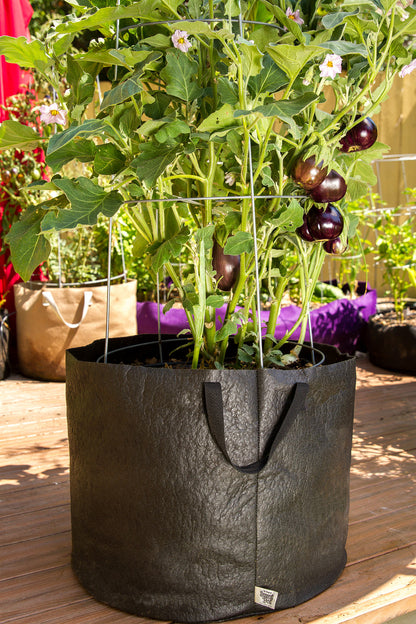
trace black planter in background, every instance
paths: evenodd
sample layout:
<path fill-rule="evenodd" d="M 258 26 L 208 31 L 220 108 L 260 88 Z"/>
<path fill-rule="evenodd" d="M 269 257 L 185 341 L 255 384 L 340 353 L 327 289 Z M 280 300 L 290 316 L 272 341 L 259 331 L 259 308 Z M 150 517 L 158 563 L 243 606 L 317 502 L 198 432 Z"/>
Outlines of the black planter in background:
<path fill-rule="evenodd" d="M 416 374 L 416 325 L 404 322 L 399 324 L 395 323 L 391 324 L 385 321 L 383 312 L 370 317 L 367 325 L 365 341 L 370 361 L 377 366 L 388 370 Z"/>
<path fill-rule="evenodd" d="M 121 349 L 105 364 L 95 361 L 103 354 L 103 340 L 67 353 L 67 405 L 70 452 L 73 567 L 82 585 L 98 600 L 144 617 L 183 622 L 204 622 L 286 609 L 310 598 L 330 586 L 344 569 L 349 503 L 349 476 L 355 383 L 355 359 L 342 355 L 333 347 L 319 345 L 326 355 L 325 365 L 297 370 L 200 370 L 132 365 L 133 361 L 159 360 L 158 343 L 143 346 L 155 337 L 138 336 L 110 340 L 110 350 Z M 168 357 L 171 343 L 163 341 L 164 358 Z M 126 351 L 124 347 L 137 343 L 142 346 Z"/>

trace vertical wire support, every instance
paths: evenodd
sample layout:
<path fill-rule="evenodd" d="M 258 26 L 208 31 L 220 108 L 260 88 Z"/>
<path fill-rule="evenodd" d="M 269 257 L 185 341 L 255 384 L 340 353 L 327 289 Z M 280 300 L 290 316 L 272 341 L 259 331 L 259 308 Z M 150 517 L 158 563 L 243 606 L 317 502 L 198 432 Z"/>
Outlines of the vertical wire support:
<path fill-rule="evenodd" d="M 125 259 L 125 255 L 123 241 L 121 227 L 119 222 L 118 224 L 117 222 L 120 245 L 120 249 L 122 264 L 124 282 L 127 282 L 127 275 Z"/>
<path fill-rule="evenodd" d="M 251 138 L 249 133 L 248 138 L 248 154 L 250 177 L 250 184 L 251 202 L 253 226 L 254 256 L 255 262 L 256 297 L 257 303 L 258 331 L 258 342 L 260 367 L 264 368 L 263 357 L 262 335 L 261 306 L 259 272 L 257 236 L 255 199 L 253 167 L 251 145 Z M 241 1 L 239 0 L 239 6 L 240 10 L 239 15 L 239 21 L 240 37 L 244 36 L 241 8 Z"/>
<path fill-rule="evenodd" d="M 57 241 L 58 261 L 58 287 L 61 288 L 62 286 L 62 271 L 61 250 L 61 243 L 60 234 L 58 230 L 57 235 Z"/>
<path fill-rule="evenodd" d="M 160 305 L 160 288 L 159 269 L 156 274 L 156 290 L 157 312 L 157 329 L 158 341 L 159 355 L 160 363 L 163 364 L 163 355 L 161 343 L 161 328 Z M 159 206 L 156 211 L 156 226 L 157 232 L 159 227 Z"/>
<path fill-rule="evenodd" d="M 109 334 L 110 312 L 110 303 L 111 281 L 111 263 L 112 241 L 112 234 L 113 218 L 110 216 L 109 223 L 108 253 L 107 264 L 107 282 L 106 305 L 106 323 L 105 340 L 104 359 L 104 363 L 107 363 L 108 350 Z"/>
<path fill-rule="evenodd" d="M 307 308 L 308 324 L 310 339 L 310 344 L 312 352 L 311 351 L 312 357 L 312 364 L 315 365 L 316 363 L 314 347 L 313 333 L 311 319 L 310 306 L 308 301 Z"/>
<path fill-rule="evenodd" d="M 106 305 L 106 324 L 105 335 L 104 358 L 104 363 L 107 363 L 108 353 L 109 334 L 110 314 L 111 277 L 111 264 L 112 242 L 112 236 L 113 218 L 109 217 L 109 232 L 108 247 L 107 270 L 107 282 Z M 118 37 L 119 33 L 119 20 L 116 21 L 116 31 L 117 35 L 116 40 L 116 50 L 119 46 L 119 41 Z M 101 91 L 99 79 L 97 75 L 97 82 L 99 99 L 101 105 Z M 117 64 L 115 67 L 115 80 L 117 77 Z M 120 0 L 117 0 L 117 7 L 120 4 Z"/>
<path fill-rule="evenodd" d="M 57 235 L 58 259 L 58 287 L 61 288 L 62 286 L 62 270 L 61 255 L 60 234 L 58 230 Z M 56 100 L 57 95 L 55 89 L 53 89 L 53 102 L 57 101 Z M 55 135 L 57 131 L 57 127 L 55 123 L 54 128 L 54 133 Z"/>

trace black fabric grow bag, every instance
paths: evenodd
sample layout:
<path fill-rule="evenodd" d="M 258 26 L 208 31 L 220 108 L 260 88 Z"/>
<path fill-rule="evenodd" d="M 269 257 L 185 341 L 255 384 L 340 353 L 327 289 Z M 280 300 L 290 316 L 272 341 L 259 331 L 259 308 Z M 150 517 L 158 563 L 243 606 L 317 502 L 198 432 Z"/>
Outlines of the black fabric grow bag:
<path fill-rule="evenodd" d="M 370 361 L 377 366 L 389 370 L 416 374 L 416 326 L 409 323 L 394 323 L 390 324 L 383 321 L 383 314 L 376 314 L 369 319 L 366 331 L 366 345 L 368 352 Z"/>
<path fill-rule="evenodd" d="M 155 619 L 198 622 L 230 618 L 288 608 L 306 600 L 332 585 L 345 566 L 349 495 L 349 476 L 355 381 L 355 361 L 330 347 L 320 345 L 326 356 L 326 365 L 291 371 L 269 370 L 250 371 L 173 369 L 130 365 L 129 361 L 159 356 L 157 344 L 114 354 L 125 363 L 96 363 L 104 348 L 102 340 L 67 352 L 67 406 L 70 448 L 73 567 L 82 585 L 99 600 L 126 611 Z M 130 344 L 149 341 L 148 335 L 109 340 L 110 351 Z M 167 358 L 169 343 L 162 343 Z"/>

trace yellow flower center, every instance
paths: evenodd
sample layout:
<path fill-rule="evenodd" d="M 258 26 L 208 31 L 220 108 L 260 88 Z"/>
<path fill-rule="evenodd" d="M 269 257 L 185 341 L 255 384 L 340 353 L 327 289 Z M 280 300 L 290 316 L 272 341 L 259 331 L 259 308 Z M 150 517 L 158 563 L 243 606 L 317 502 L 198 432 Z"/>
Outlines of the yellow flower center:
<path fill-rule="evenodd" d="M 180 44 L 184 44 L 185 42 L 185 41 L 184 37 L 180 37 L 178 40 L 179 45 Z"/>
<path fill-rule="evenodd" d="M 293 15 L 289 15 L 289 17 L 288 15 L 289 19 L 295 20 L 295 16 Z"/>
<path fill-rule="evenodd" d="M 54 116 L 56 116 L 58 114 L 58 110 L 54 109 L 52 109 L 51 111 L 50 109 L 50 114 Z"/>
<path fill-rule="evenodd" d="M 333 63 L 332 61 L 328 61 L 327 63 L 327 67 L 333 67 Z"/>

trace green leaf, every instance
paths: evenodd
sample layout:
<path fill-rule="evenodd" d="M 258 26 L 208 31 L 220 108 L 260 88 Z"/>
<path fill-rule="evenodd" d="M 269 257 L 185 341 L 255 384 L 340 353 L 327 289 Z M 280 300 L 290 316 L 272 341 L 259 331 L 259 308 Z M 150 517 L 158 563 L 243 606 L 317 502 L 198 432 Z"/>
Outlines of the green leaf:
<path fill-rule="evenodd" d="M 367 49 L 364 44 L 358 44 L 353 42 L 347 41 L 329 41 L 320 43 L 320 47 L 328 49 L 334 54 L 341 56 L 352 54 L 361 55 L 359 56 L 367 57 Z"/>
<path fill-rule="evenodd" d="M 370 188 L 368 184 L 359 180 L 352 178 L 350 178 L 348 182 L 348 195 L 351 201 L 355 201 L 365 196 L 369 193 Z"/>
<path fill-rule="evenodd" d="M 26 209 L 20 220 L 13 224 L 6 239 L 10 246 L 11 256 L 11 260 L 16 271 L 25 281 L 29 279 L 33 272 L 41 263 L 47 259 L 50 252 L 50 245 L 48 241 L 44 236 L 40 235 L 41 229 L 41 223 L 45 213 L 33 206 Z"/>
<path fill-rule="evenodd" d="M 67 57 L 67 78 L 68 82 L 71 86 L 71 106 L 84 105 L 82 109 L 93 100 L 95 89 L 95 77 L 86 72 L 85 71 L 78 62 L 76 62 L 72 56 L 68 54 Z"/>
<path fill-rule="evenodd" d="M 4 55 L 7 62 L 16 64 L 24 68 L 34 68 L 44 73 L 51 64 L 51 60 L 46 53 L 43 45 L 36 39 L 30 42 L 24 36 L 20 37 L 0 36 L 0 55 Z"/>
<path fill-rule="evenodd" d="M 108 66 L 112 66 L 116 65 L 123 66 L 127 69 L 130 70 L 140 64 L 149 63 L 161 58 L 161 53 L 148 50 L 134 50 L 130 48 L 113 49 L 106 49 L 92 50 L 74 57 L 80 59 L 84 62 L 90 62 L 97 63 Z"/>
<path fill-rule="evenodd" d="M 114 175 L 121 171 L 125 165 L 126 159 L 120 150 L 112 143 L 106 143 L 108 144 L 99 145 L 96 150 L 94 161 L 94 172 L 101 175 Z"/>
<path fill-rule="evenodd" d="M 256 44 L 259 50 L 263 52 L 266 50 L 267 46 L 271 44 L 278 43 L 282 37 L 282 33 L 280 28 L 269 26 L 262 26 L 257 28 L 252 32 L 251 37 Z"/>
<path fill-rule="evenodd" d="M 149 252 L 152 256 L 152 267 L 154 271 L 158 271 L 168 262 L 179 257 L 180 254 L 185 244 L 189 238 L 189 230 L 186 228 L 182 228 L 179 232 L 169 239 L 162 242 L 156 242 L 150 247 Z"/>
<path fill-rule="evenodd" d="M 75 159 L 81 162 L 89 162 L 94 159 L 96 147 L 93 141 L 82 139 L 77 139 L 72 142 L 55 151 L 46 157 L 46 162 L 51 168 L 54 174 L 61 169 L 67 163 Z"/>
<path fill-rule="evenodd" d="M 123 102 L 127 99 L 135 95 L 143 90 L 143 87 L 140 78 L 142 72 L 133 74 L 133 75 L 117 85 L 116 87 L 105 93 L 100 109 L 102 111 L 111 106 L 114 106 Z"/>
<path fill-rule="evenodd" d="M 277 117 L 283 121 L 290 123 L 292 122 L 294 116 L 297 115 L 320 97 L 315 92 L 307 92 L 302 95 L 292 100 L 280 100 L 267 105 L 256 107 L 252 112 L 257 112 L 266 117 Z"/>
<path fill-rule="evenodd" d="M 264 0 L 264 4 L 275 17 L 277 17 L 280 22 L 284 26 L 286 30 L 290 31 L 294 36 L 300 43 L 305 43 L 305 38 L 301 28 L 294 20 L 287 17 L 285 12 L 278 6 Z"/>
<path fill-rule="evenodd" d="M 238 95 L 238 89 L 237 85 L 229 80 L 224 76 L 218 76 L 218 92 L 223 103 L 226 103 L 232 106 L 238 103 L 239 100 Z"/>
<path fill-rule="evenodd" d="M 198 132 L 212 132 L 226 128 L 239 125 L 234 116 L 234 110 L 231 105 L 226 103 L 221 107 L 213 113 L 207 116 L 198 127 Z"/>
<path fill-rule="evenodd" d="M 298 46 L 284 44 L 278 45 L 271 45 L 266 49 L 274 61 L 287 75 L 292 82 L 295 79 L 308 62 L 317 56 L 322 55 L 326 50 L 319 46 L 301 44 Z"/>
<path fill-rule="evenodd" d="M 141 233 L 137 233 L 133 243 L 133 250 L 132 250 L 135 257 L 141 257 L 147 250 L 149 246 L 149 242 Z"/>
<path fill-rule="evenodd" d="M 40 135 L 32 128 L 13 120 L 7 120 L 0 124 L 0 149 L 21 149 L 26 151 L 34 149 L 42 144 Z"/>
<path fill-rule="evenodd" d="M 229 237 L 224 248 L 224 253 L 228 255 L 239 255 L 243 253 L 249 253 L 253 251 L 254 245 L 254 241 L 252 235 L 247 232 L 241 231 L 230 237 Z"/>
<path fill-rule="evenodd" d="M 215 225 L 209 225 L 199 229 L 195 233 L 195 240 L 199 245 L 203 240 L 205 250 L 211 249 L 213 245 L 213 236 L 215 228 Z"/>
<path fill-rule="evenodd" d="M 278 91 L 288 83 L 286 74 L 275 64 L 269 55 L 266 55 L 263 60 L 263 68 L 259 74 L 250 78 L 248 85 L 254 95 L 263 94 L 270 94 Z"/>
<path fill-rule="evenodd" d="M 71 208 L 60 210 L 56 216 L 52 213 L 48 214 L 43 221 L 42 228 L 43 231 L 54 229 L 55 230 L 72 229 L 78 225 L 95 225 L 99 214 L 109 217 L 113 216 L 117 211 L 123 202 L 122 196 L 116 191 L 107 192 L 102 188 L 95 184 L 89 179 L 84 177 L 80 177 L 76 179 L 59 179 L 55 180 L 56 186 L 63 191 L 71 204 Z"/>
<path fill-rule="evenodd" d="M 138 178 L 150 186 L 154 185 L 158 177 L 164 172 L 166 168 L 175 158 L 177 151 L 177 147 L 158 145 L 154 143 L 144 143 L 140 145 L 141 153 L 132 161 L 131 166 L 136 169 L 136 173 Z"/>
<path fill-rule="evenodd" d="M 361 218 L 357 215 L 349 214 L 348 233 L 346 238 L 351 239 L 355 236 L 356 232 L 360 219 Z"/>
<path fill-rule="evenodd" d="M 189 134 L 190 130 L 189 126 L 181 119 L 169 119 L 167 123 L 165 123 L 161 129 L 157 131 L 155 135 L 157 139 L 160 143 L 164 143 L 171 140 L 176 138 L 182 134 Z"/>
<path fill-rule="evenodd" d="M 361 160 L 357 160 L 355 164 L 351 170 L 351 175 L 356 178 L 357 178 L 371 186 L 377 184 L 377 177 L 374 172 L 372 165 L 369 163 Z"/>
<path fill-rule="evenodd" d="M 340 24 L 343 23 L 346 18 L 355 15 L 359 14 L 359 10 L 358 8 L 351 12 L 345 12 L 341 11 L 336 13 L 329 13 L 322 18 L 322 24 L 325 29 L 329 30 L 334 28 Z"/>
<path fill-rule="evenodd" d="M 239 45 L 242 62 L 243 75 L 247 78 L 259 74 L 262 68 L 262 54 L 254 43 L 255 42 L 251 43 L 241 38 L 236 40 Z"/>
<path fill-rule="evenodd" d="M 236 322 L 233 320 L 227 320 L 225 324 L 221 327 L 221 329 L 216 332 L 215 338 L 216 342 L 222 341 L 223 340 L 229 336 L 232 335 L 236 334 L 238 330 L 238 326 Z"/>
<path fill-rule="evenodd" d="M 102 27 L 107 27 L 115 23 L 118 18 L 119 20 L 137 17 L 147 13 L 142 13 L 140 9 L 146 3 L 139 2 L 129 6 L 105 7 L 92 14 L 71 20 L 68 19 L 57 26 L 56 30 L 61 33 L 78 33 L 85 29 L 92 30 Z M 148 13 L 148 19 L 153 17 L 157 18 L 161 17 L 159 12 Z M 151 4 L 154 6 L 154 2 L 147 3 L 147 5 Z"/>
<path fill-rule="evenodd" d="M 198 62 L 190 58 L 184 53 L 178 50 L 168 51 L 166 56 L 167 60 L 166 66 L 161 72 L 161 78 L 166 81 L 166 93 L 179 98 L 185 101 L 191 101 L 202 95 L 202 90 L 195 80 L 198 70 Z"/>
<path fill-rule="evenodd" d="M 171 102 L 171 98 L 161 91 L 159 92 L 157 91 L 152 93 L 154 100 L 154 102 L 144 105 L 144 114 L 154 120 L 162 118 L 165 114 Z"/>
<path fill-rule="evenodd" d="M 302 207 L 296 199 L 292 199 L 287 207 L 283 209 L 278 213 L 277 218 L 273 219 L 272 223 L 280 230 L 284 229 L 286 231 L 291 232 L 295 231 L 298 227 L 302 225 L 303 221 L 303 216 L 304 212 Z"/>
<path fill-rule="evenodd" d="M 207 297 L 206 304 L 207 306 L 212 307 L 217 309 L 222 307 L 226 302 L 225 298 L 223 296 L 219 295 L 211 295 Z"/>
<path fill-rule="evenodd" d="M 93 120 L 88 120 L 79 125 L 75 125 L 63 131 L 52 136 L 49 140 L 47 152 L 47 156 L 49 156 L 58 150 L 68 145 L 73 141 L 80 138 L 100 137 L 104 139 L 113 134 L 110 124 L 105 120 L 91 119 Z"/>

